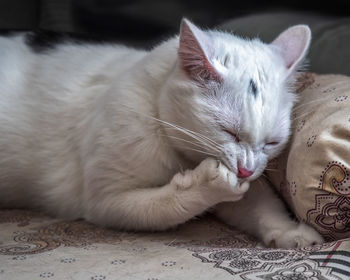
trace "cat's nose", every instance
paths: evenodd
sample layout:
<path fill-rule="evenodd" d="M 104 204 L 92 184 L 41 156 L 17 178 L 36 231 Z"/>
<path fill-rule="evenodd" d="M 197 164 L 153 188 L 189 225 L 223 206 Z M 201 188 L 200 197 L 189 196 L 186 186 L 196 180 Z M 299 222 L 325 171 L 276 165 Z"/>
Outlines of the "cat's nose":
<path fill-rule="evenodd" d="M 239 166 L 238 169 L 238 177 L 241 178 L 246 178 L 250 176 L 254 173 L 254 171 L 248 170 L 244 168 Z"/>

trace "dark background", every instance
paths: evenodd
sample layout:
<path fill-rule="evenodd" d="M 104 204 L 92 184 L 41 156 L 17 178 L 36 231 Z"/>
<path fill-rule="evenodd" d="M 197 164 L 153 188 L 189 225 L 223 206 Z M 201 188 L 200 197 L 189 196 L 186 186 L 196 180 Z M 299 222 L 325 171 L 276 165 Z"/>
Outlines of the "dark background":
<path fill-rule="evenodd" d="M 210 28 L 222 23 L 227 20 L 241 16 L 261 12 L 284 11 L 305 11 L 323 15 L 346 16 L 350 15 L 350 0 L 314 1 L 297 1 L 228 0 L 191 0 L 140 0 L 136 1 L 130 0 L 0 0 L 0 31 L 24 30 L 37 31 L 41 36 L 36 39 L 40 40 L 44 37 L 53 38 L 59 34 L 69 34 L 75 37 L 81 38 L 119 41 L 131 45 L 140 46 L 147 46 L 178 32 L 180 20 L 184 15 L 200 26 Z"/>

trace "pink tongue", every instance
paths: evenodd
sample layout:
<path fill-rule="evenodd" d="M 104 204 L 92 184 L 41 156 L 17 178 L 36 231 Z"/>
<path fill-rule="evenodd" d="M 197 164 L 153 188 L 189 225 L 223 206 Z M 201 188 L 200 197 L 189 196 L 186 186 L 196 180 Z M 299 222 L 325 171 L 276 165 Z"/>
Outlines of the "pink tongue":
<path fill-rule="evenodd" d="M 254 172 L 241 167 L 238 167 L 238 177 L 241 178 L 246 178 L 252 175 Z"/>

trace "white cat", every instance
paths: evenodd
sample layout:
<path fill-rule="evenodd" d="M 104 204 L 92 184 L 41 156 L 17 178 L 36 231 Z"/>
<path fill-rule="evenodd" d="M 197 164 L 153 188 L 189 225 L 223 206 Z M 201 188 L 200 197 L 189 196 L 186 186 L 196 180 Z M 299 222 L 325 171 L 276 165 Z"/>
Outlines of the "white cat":
<path fill-rule="evenodd" d="M 245 40 L 227 33 L 201 30 L 187 20 L 183 20 L 180 35 L 161 44 L 149 52 L 132 49 L 117 45 L 101 45 L 65 43 L 43 53 L 35 53 L 27 46 L 23 35 L 0 39 L 0 206 L 5 207 L 35 207 L 69 219 L 82 218 L 100 225 L 131 230 L 162 230 L 182 223 L 218 204 L 215 212 L 224 221 L 260 238 L 267 245 L 274 243 L 279 247 L 305 246 L 323 241 L 320 235 L 310 227 L 292 221 L 282 203 L 273 192 L 264 179 L 255 180 L 261 175 L 269 159 L 277 155 L 287 141 L 290 131 L 290 115 L 295 97 L 291 90 L 296 70 L 308 48 L 311 35 L 308 27 L 301 25 L 288 29 L 269 45 L 257 40 Z"/>

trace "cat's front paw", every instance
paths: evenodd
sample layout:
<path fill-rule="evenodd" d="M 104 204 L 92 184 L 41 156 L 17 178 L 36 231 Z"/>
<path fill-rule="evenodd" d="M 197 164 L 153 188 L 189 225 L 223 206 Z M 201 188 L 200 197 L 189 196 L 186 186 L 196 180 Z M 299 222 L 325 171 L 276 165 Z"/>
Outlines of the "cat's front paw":
<path fill-rule="evenodd" d="M 316 230 L 309 226 L 303 223 L 297 224 L 297 226 L 284 231 L 279 229 L 272 230 L 265 236 L 264 241 L 265 244 L 270 247 L 285 248 L 296 248 L 312 246 L 318 244 L 324 243 L 324 240 L 320 234 Z"/>
<path fill-rule="evenodd" d="M 231 171 L 223 164 L 219 161 L 212 158 L 206 158 L 196 169 L 198 176 L 202 178 L 202 182 L 212 189 L 225 195 L 225 200 L 230 201 L 235 201 L 241 199 L 246 191 L 249 189 L 249 183 L 247 182 L 239 183 L 236 174 Z"/>
<path fill-rule="evenodd" d="M 176 174 L 173 178 L 171 182 L 171 183 L 177 187 L 177 189 L 187 189 L 193 186 L 198 184 L 198 180 L 197 176 L 194 175 L 194 171 L 192 170 L 186 170 L 185 172 L 181 172 Z"/>

